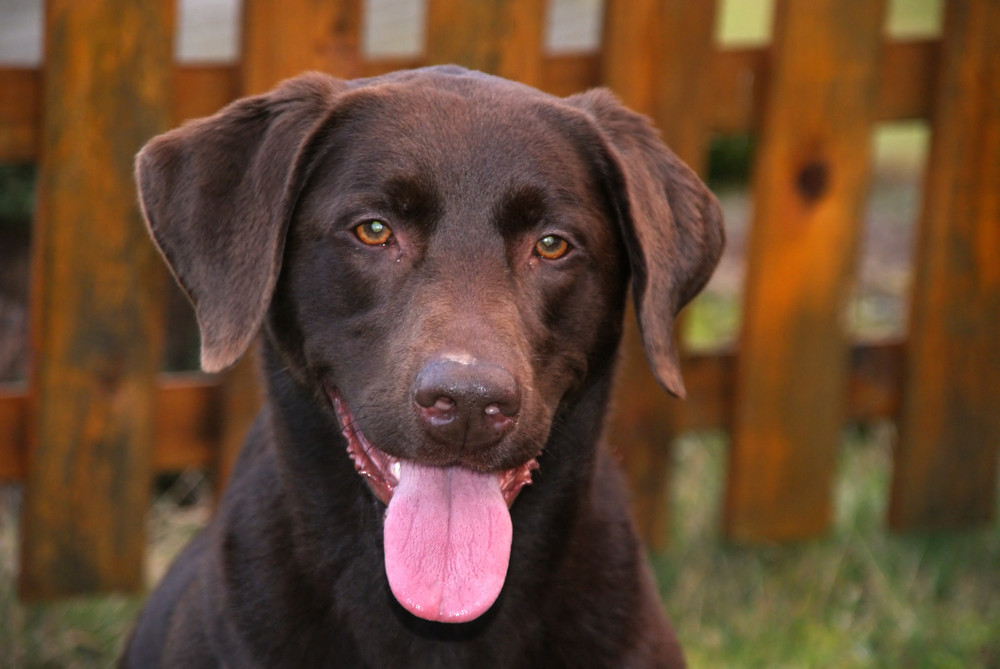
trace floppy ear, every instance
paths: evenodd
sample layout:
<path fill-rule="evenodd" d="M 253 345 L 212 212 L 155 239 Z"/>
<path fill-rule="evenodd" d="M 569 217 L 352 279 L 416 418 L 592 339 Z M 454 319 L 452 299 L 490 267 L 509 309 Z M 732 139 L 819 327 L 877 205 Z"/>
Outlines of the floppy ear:
<path fill-rule="evenodd" d="M 673 332 L 674 322 L 678 312 L 705 286 L 718 261 L 725 243 L 721 209 L 716 199 L 690 168 L 666 147 L 646 118 L 628 110 L 607 90 L 597 89 L 565 99 L 568 103 L 585 111 L 596 124 L 611 157 L 611 192 L 616 204 L 632 271 L 632 288 L 643 344 L 654 375 L 668 391 L 681 398 L 685 394 Z"/>
<path fill-rule="evenodd" d="M 152 237 L 195 309 L 202 341 L 201 366 L 205 371 L 218 372 L 239 360 L 260 327 L 279 274 L 287 226 L 306 172 L 303 151 L 314 128 L 320 125 L 347 84 L 316 72 L 286 81 L 269 93 L 236 101 L 213 116 L 192 122 L 152 139 L 136 157 L 136 175 L 142 208 Z"/>

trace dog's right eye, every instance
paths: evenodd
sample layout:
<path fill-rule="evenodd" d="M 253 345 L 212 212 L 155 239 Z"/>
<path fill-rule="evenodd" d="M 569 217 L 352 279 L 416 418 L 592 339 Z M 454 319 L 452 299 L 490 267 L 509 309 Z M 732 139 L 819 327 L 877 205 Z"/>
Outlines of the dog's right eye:
<path fill-rule="evenodd" d="M 383 222 L 378 220 L 369 220 L 355 227 L 354 230 L 355 236 L 362 242 L 367 245 L 378 246 L 387 244 L 393 234 L 389 226 Z"/>
<path fill-rule="evenodd" d="M 555 260 L 561 258 L 569 251 L 570 247 L 569 243 L 562 237 L 555 235 L 547 235 L 539 240 L 535 246 L 535 253 L 541 257 L 550 260 Z"/>

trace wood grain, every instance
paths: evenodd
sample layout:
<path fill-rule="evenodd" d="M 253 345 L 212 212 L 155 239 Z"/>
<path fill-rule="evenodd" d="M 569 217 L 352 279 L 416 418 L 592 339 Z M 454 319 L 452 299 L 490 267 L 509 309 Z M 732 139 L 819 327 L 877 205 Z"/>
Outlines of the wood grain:
<path fill-rule="evenodd" d="M 546 3 L 542 0 L 428 0 L 428 15 L 426 53 L 428 64 L 454 64 L 500 76 L 534 86 L 541 86 L 543 81 L 542 53 Z"/>
<path fill-rule="evenodd" d="M 1000 367 L 1000 3 L 988 0 L 965 0 L 948 3 L 942 61 L 918 248 L 903 403 L 889 520 L 896 529 L 952 528 L 989 521 L 995 516 L 1000 445 L 1000 383 L 995 376 Z"/>
<path fill-rule="evenodd" d="M 859 236 L 861 214 L 867 190 L 870 136 L 875 110 L 884 3 L 871 0 L 826 0 L 804 3 L 789 0 L 778 4 L 760 147 L 754 169 L 754 214 L 748 252 L 748 275 L 736 383 L 736 404 L 724 521 L 727 537 L 742 542 L 778 541 L 814 537 L 826 531 L 831 519 L 833 478 L 840 432 L 846 413 L 849 344 L 843 323 Z"/>
<path fill-rule="evenodd" d="M 172 34 L 172 2 L 113 2 L 95 3 L 55 0 L 46 4 L 46 54 L 32 304 L 32 336 L 35 358 L 30 397 L 28 466 L 22 523 L 20 593 L 31 598 L 110 590 L 141 589 L 153 430 L 154 376 L 160 355 L 163 328 L 160 297 L 165 275 L 140 218 L 132 183 L 132 158 L 147 138 L 168 127 Z"/>
<path fill-rule="evenodd" d="M 33 69 L 19 69 L 11 68 L 0 71 L 0 152 L 0 160 L 13 163 L 28 162 L 36 157 L 38 152 L 38 141 L 41 113 L 41 93 L 42 87 L 40 71 Z"/>
<path fill-rule="evenodd" d="M 282 80 L 308 70 L 320 70 L 342 78 L 354 78 L 361 75 L 360 30 L 362 11 L 362 0 L 288 0 L 281 2 L 270 0 L 247 0 L 243 5 L 241 79 L 240 94 L 247 95 L 266 92 Z"/>
<path fill-rule="evenodd" d="M 279 82 L 307 70 L 319 70 L 343 78 L 353 78 L 362 75 L 360 52 L 361 1 L 290 0 L 279 4 L 268 0 L 247 0 L 243 12 L 243 52 L 237 89 L 242 96 L 266 92 Z M 256 358 L 256 345 L 231 369 L 224 373 L 219 407 L 222 415 L 219 444 L 212 467 L 217 491 L 224 487 L 241 450 L 247 433 L 261 406 L 261 380 Z"/>
<path fill-rule="evenodd" d="M 620 98 L 625 105 L 640 113 L 652 115 L 654 109 L 653 90 L 654 74 L 657 64 L 656 42 L 660 16 L 658 0 L 608 0 L 605 5 L 601 55 L 601 83 L 611 88 Z"/>
<path fill-rule="evenodd" d="M 171 472 L 191 468 L 213 468 L 220 446 L 223 385 L 218 377 L 198 374 L 179 374 L 158 376 L 155 406 L 153 468 L 155 472 Z M 684 377 L 688 395 L 686 401 L 669 404 L 677 409 L 670 433 L 694 430 L 730 428 L 733 411 L 734 352 L 688 354 L 684 361 Z M 898 340 L 857 346 L 852 349 L 849 387 L 848 420 L 863 421 L 892 419 L 898 414 L 904 344 Z M 25 453 L 27 449 L 28 394 L 20 384 L 2 384 L 0 388 L 0 481 L 23 481 L 25 477 Z M 616 406 L 619 411 L 634 411 L 626 403 L 637 390 L 624 390 Z M 620 384 L 631 384 L 636 377 L 627 363 L 621 369 Z M 632 356 L 638 365 L 646 365 L 640 356 Z M 658 386 L 649 386 L 649 392 L 662 393 Z M 665 418 L 663 413 L 652 415 L 654 421 Z M 622 443 L 616 436 L 612 441 L 616 447 Z"/>
<path fill-rule="evenodd" d="M 708 70 L 712 80 L 707 86 L 712 92 L 705 112 L 709 129 L 722 133 L 752 132 L 759 128 L 769 72 L 767 47 L 712 51 Z M 878 96 L 875 116 L 880 121 L 928 118 L 932 104 L 932 91 L 938 66 L 939 40 L 884 43 Z M 38 70 L 0 67 L 0 91 L 15 91 L 14 95 L 0 97 L 0 160 L 10 162 L 30 160 L 36 157 L 41 111 L 41 78 Z M 226 65 L 175 65 L 175 94 L 173 105 L 175 122 L 211 114 L 239 95 L 241 67 Z M 607 75 L 602 73 L 604 58 L 598 53 L 546 55 L 542 60 L 540 88 L 563 97 L 599 85 Z M 362 61 L 359 66 L 362 76 L 373 76 L 397 70 L 422 66 L 428 63 L 426 57 L 390 60 Z M 281 75 L 261 76 L 266 81 L 280 79 Z"/>
<path fill-rule="evenodd" d="M 627 104 L 651 115 L 667 144 L 696 171 L 703 173 L 707 162 L 709 130 L 703 111 L 711 93 L 709 71 L 715 3 L 647 0 L 640 2 L 610 2 L 606 7 L 602 69 L 606 83 Z M 609 432 L 624 462 L 633 492 L 633 513 L 641 534 L 653 550 L 665 549 L 670 532 L 668 494 L 670 451 L 683 408 L 660 387 L 651 375 L 632 309 L 626 320 L 622 349 L 622 382 L 617 386 L 614 404 L 617 408 Z"/>

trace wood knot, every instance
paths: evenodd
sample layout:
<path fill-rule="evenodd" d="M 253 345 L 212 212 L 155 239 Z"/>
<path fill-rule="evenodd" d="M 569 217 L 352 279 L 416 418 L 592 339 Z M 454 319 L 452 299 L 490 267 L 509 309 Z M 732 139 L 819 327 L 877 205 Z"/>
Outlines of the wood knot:
<path fill-rule="evenodd" d="M 804 165 L 798 172 L 796 176 L 796 189 L 805 202 L 812 203 L 820 199 L 828 190 L 830 177 L 828 164 L 822 160 L 813 160 Z"/>

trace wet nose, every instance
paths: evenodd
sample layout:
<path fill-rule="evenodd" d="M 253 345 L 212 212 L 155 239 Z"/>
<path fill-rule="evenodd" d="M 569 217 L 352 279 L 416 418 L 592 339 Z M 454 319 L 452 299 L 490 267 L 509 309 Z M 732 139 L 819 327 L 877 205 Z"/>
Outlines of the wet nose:
<path fill-rule="evenodd" d="M 446 445 L 468 449 L 481 449 L 494 444 L 510 429 L 520 409 L 521 393 L 516 378 L 502 366 L 494 363 L 477 361 L 469 362 L 440 357 L 428 363 L 417 376 L 414 386 L 413 397 L 425 426 L 435 440 Z"/>

